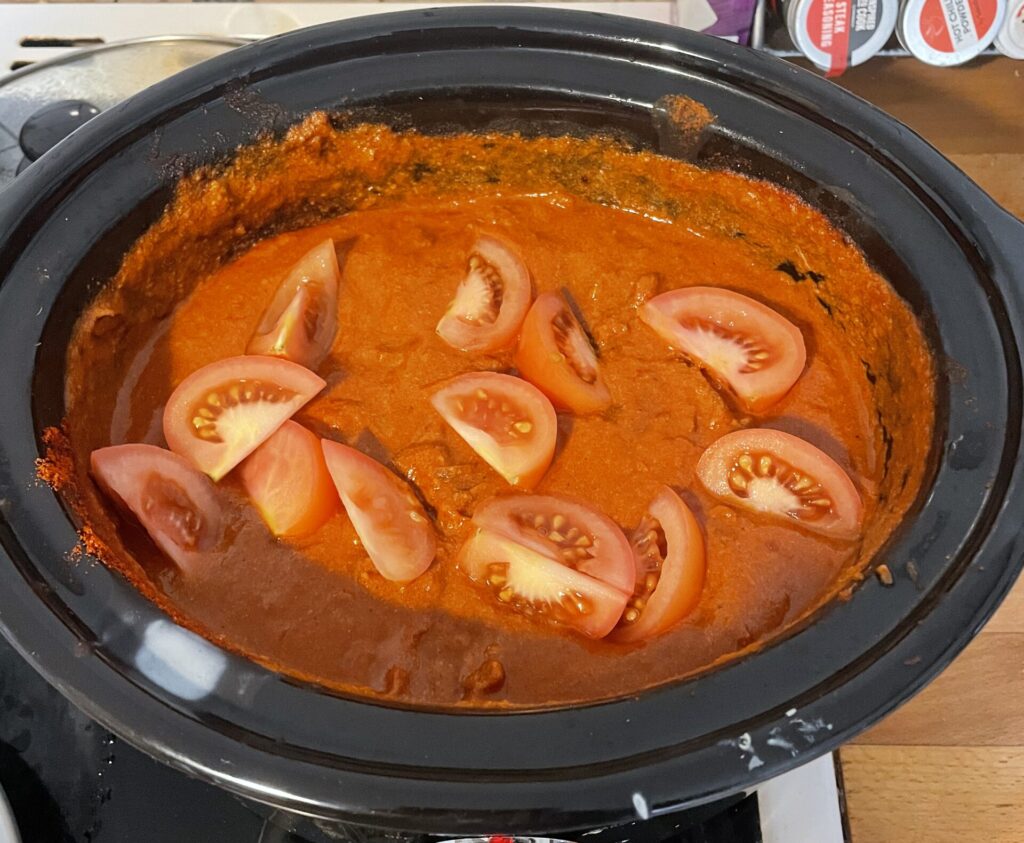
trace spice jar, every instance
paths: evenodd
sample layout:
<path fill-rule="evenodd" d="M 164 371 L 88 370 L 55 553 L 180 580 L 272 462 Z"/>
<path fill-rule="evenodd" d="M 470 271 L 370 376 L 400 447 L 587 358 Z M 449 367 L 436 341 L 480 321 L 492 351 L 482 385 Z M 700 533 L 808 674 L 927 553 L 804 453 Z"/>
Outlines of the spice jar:
<path fill-rule="evenodd" d="M 901 44 L 914 56 L 927 63 L 940 66 L 959 65 L 975 57 L 993 42 L 1002 24 L 1006 9 L 1006 0 L 904 0 L 897 25 L 897 35 Z"/>
<path fill-rule="evenodd" d="M 827 71 L 829 76 L 841 74 L 845 69 L 862 63 L 876 54 L 886 43 L 894 30 L 898 13 L 898 0 L 785 0 L 784 7 L 787 26 L 792 40 L 799 50 L 817 66 Z"/>
<path fill-rule="evenodd" d="M 1002 27 L 997 35 L 994 43 L 997 49 L 1006 56 L 1020 60 L 1024 60 L 1024 0 L 1010 0 Z"/>

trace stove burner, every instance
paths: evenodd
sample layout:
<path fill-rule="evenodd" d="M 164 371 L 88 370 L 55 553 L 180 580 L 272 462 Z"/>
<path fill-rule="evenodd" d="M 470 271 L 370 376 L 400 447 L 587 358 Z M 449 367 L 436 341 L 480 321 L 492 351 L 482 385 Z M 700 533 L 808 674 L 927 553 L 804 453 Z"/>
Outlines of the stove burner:
<path fill-rule="evenodd" d="M 19 145 L 27 158 L 34 161 L 59 142 L 100 112 L 99 108 L 84 100 L 61 100 L 44 106 L 30 115 L 22 126 L 19 137 Z"/>

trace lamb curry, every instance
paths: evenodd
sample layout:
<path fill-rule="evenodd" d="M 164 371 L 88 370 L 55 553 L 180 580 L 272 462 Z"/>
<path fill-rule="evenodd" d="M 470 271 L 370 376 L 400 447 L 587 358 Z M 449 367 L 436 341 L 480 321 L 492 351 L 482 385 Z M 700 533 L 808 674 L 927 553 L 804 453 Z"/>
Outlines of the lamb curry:
<path fill-rule="evenodd" d="M 923 482 L 935 407 L 931 357 L 913 313 L 849 239 L 817 211 L 776 185 L 663 157 L 609 138 L 528 137 L 512 134 L 429 135 L 314 115 L 287 135 L 241 151 L 233 162 L 184 177 L 165 213 L 139 240 L 79 322 L 68 355 L 66 424 L 61 439 L 74 464 L 66 487 L 96 554 L 185 626 L 270 668 L 342 692 L 414 705 L 531 708 L 613 698 L 686 677 L 762 646 L 850 589 L 913 503 Z"/>

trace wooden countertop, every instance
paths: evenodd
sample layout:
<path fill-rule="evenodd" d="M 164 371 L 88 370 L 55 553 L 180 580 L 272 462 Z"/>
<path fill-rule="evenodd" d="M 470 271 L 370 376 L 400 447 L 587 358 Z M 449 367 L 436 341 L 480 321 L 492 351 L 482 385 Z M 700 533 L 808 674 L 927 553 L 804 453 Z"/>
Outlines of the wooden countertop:
<path fill-rule="evenodd" d="M 839 752 L 845 780 L 852 843 L 974 843 L 1021 843 L 1024 839 L 1024 578 L 982 632 L 937 680 L 899 710 Z M 1024 63 L 996 57 L 953 69 L 934 69 L 910 59 L 877 59 L 855 69 L 839 80 L 843 85 L 904 121 L 949 157 L 1005 207 L 1024 219 Z"/>

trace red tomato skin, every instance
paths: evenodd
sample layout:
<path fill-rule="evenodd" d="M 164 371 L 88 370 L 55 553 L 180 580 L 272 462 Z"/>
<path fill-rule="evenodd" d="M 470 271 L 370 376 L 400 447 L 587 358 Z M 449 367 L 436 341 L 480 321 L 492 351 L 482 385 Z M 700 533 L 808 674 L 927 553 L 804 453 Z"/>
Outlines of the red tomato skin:
<path fill-rule="evenodd" d="M 510 566 L 509 575 L 513 581 L 517 577 L 538 583 L 538 588 L 560 600 L 580 595 L 588 605 L 585 613 L 564 610 L 553 616 L 541 610 L 541 616 L 555 623 L 570 627 L 590 638 L 603 638 L 613 629 L 620 618 L 627 599 L 627 595 L 603 582 L 559 563 L 500 534 L 487 530 L 477 530 L 461 548 L 456 563 L 469 577 L 486 588 L 493 588 L 488 583 L 490 566 L 503 563 Z M 508 607 L 510 611 L 533 614 L 529 607 L 519 608 L 513 604 Z"/>
<path fill-rule="evenodd" d="M 626 594 L 631 594 L 635 586 L 636 570 L 632 550 L 623 532 L 611 519 L 587 505 L 564 497 L 549 495 L 507 495 L 490 499 L 479 506 L 474 513 L 473 521 L 478 527 L 500 534 L 538 553 L 554 560 L 560 559 L 562 547 L 532 529 L 523 526 L 520 514 L 543 515 L 550 526 L 557 515 L 566 519 L 566 529 L 576 526 L 583 531 L 582 524 L 593 537 L 593 542 L 588 548 L 592 558 L 575 566 L 580 572 L 600 580 Z"/>
<path fill-rule="evenodd" d="M 163 416 L 164 435 L 170 449 L 186 458 L 217 482 L 268 438 L 289 418 L 324 388 L 326 382 L 308 369 L 290 361 L 271 357 L 247 355 L 217 361 L 198 370 L 184 379 L 173 392 L 166 405 Z M 245 443 L 213 442 L 200 438 L 193 424 L 195 408 L 208 394 L 216 392 L 227 385 L 251 382 L 275 385 L 286 389 L 294 395 L 286 401 L 281 401 L 266 413 L 266 423 L 258 430 L 253 430 Z M 257 402 L 249 407 L 259 407 L 266 402 Z M 236 407 L 226 412 L 238 412 Z"/>
<path fill-rule="evenodd" d="M 445 343 L 457 350 L 474 353 L 490 353 L 500 350 L 514 342 L 529 308 L 532 294 L 532 283 L 528 269 L 516 249 L 501 239 L 488 235 L 481 235 L 471 248 L 471 257 L 481 258 L 498 272 L 503 281 L 503 300 L 496 320 L 490 325 L 475 324 L 463 318 L 455 310 L 455 299 L 437 325 L 436 332 Z"/>
<path fill-rule="evenodd" d="M 337 331 L 337 312 L 341 271 L 338 262 L 334 240 L 328 239 L 316 246 L 299 259 L 278 287 L 262 316 L 246 350 L 247 354 L 280 357 L 314 370 L 320 365 L 329 353 Z M 308 319 L 311 308 L 317 308 L 316 319 L 311 333 Z"/>
<path fill-rule="evenodd" d="M 822 451 L 799 437 L 778 430 L 750 428 L 729 433 L 717 440 L 702 454 L 697 467 L 697 477 L 709 493 L 728 504 L 742 508 L 749 512 L 788 521 L 795 526 L 841 540 L 855 540 L 861 533 L 864 513 L 862 501 L 854 483 L 843 468 Z M 803 520 L 789 513 L 760 511 L 734 493 L 728 482 L 735 460 L 745 451 L 770 454 L 823 485 L 833 504 L 831 512 L 816 520 Z"/>
<path fill-rule="evenodd" d="M 146 530 L 156 545 L 187 575 L 198 573 L 201 566 L 211 563 L 223 537 L 225 513 L 213 483 L 181 456 L 157 446 L 142 444 L 126 444 L 98 449 L 89 455 L 92 474 L 105 494 L 133 514 Z M 195 541 L 184 544 L 168 530 L 168 525 L 179 525 L 179 537 L 182 523 Z M 170 508 L 161 512 L 160 503 L 170 503 Z"/>
<path fill-rule="evenodd" d="M 661 294 L 647 301 L 640 309 L 640 318 L 652 328 L 673 348 L 692 358 L 719 383 L 732 393 L 749 412 L 759 414 L 766 412 L 789 392 L 802 375 L 806 364 L 806 348 L 802 332 L 787 319 L 768 306 L 754 299 L 728 289 L 712 287 L 686 287 Z M 701 357 L 690 332 L 680 322 L 687 316 L 705 320 L 722 330 L 759 336 L 764 340 L 771 365 L 748 372 L 725 372 Z"/>
<path fill-rule="evenodd" d="M 699 603 L 706 576 L 706 549 L 702 530 L 692 511 L 672 489 L 666 486 L 654 497 L 647 511 L 660 525 L 665 534 L 667 549 L 658 584 L 636 622 L 628 625 L 620 623 L 612 638 L 620 643 L 632 643 L 659 635 L 675 626 L 694 610 Z M 644 580 L 648 572 L 640 551 L 635 542 L 633 548 L 637 566 L 637 593 L 642 593 Z"/>
<path fill-rule="evenodd" d="M 550 398 L 557 408 L 581 415 L 600 414 L 612 404 L 612 397 L 603 379 L 595 356 L 593 362 L 594 381 L 587 384 L 576 372 L 558 346 L 551 325 L 554 318 L 561 313 L 566 313 L 575 325 L 582 342 L 589 348 L 589 341 L 561 296 L 553 293 L 543 293 L 537 297 L 523 324 L 515 357 L 516 367 L 524 378 L 535 385 Z"/>
<path fill-rule="evenodd" d="M 317 531 L 340 507 L 340 500 L 326 465 L 319 437 L 292 420 L 288 420 L 238 467 L 238 475 L 244 489 L 275 536 L 292 538 L 307 536 Z"/>
<path fill-rule="evenodd" d="M 429 568 L 436 555 L 436 538 L 432 525 L 405 481 L 371 458 L 354 448 L 329 440 L 321 440 L 327 467 L 346 511 L 367 553 L 377 570 L 385 579 L 400 583 L 412 582 Z"/>
<path fill-rule="evenodd" d="M 547 397 L 535 387 L 522 379 L 499 373 L 479 372 L 458 376 L 447 383 L 430 398 L 432 405 L 451 427 L 473 450 L 511 485 L 524 490 L 531 490 L 539 483 L 548 469 L 554 456 L 558 433 L 556 413 Z M 528 437 L 521 445 L 501 445 L 491 438 L 475 434 L 471 424 L 460 422 L 456 401 L 468 404 L 476 400 L 479 389 L 500 402 L 504 399 L 525 410 L 524 420 L 532 426 Z"/>

